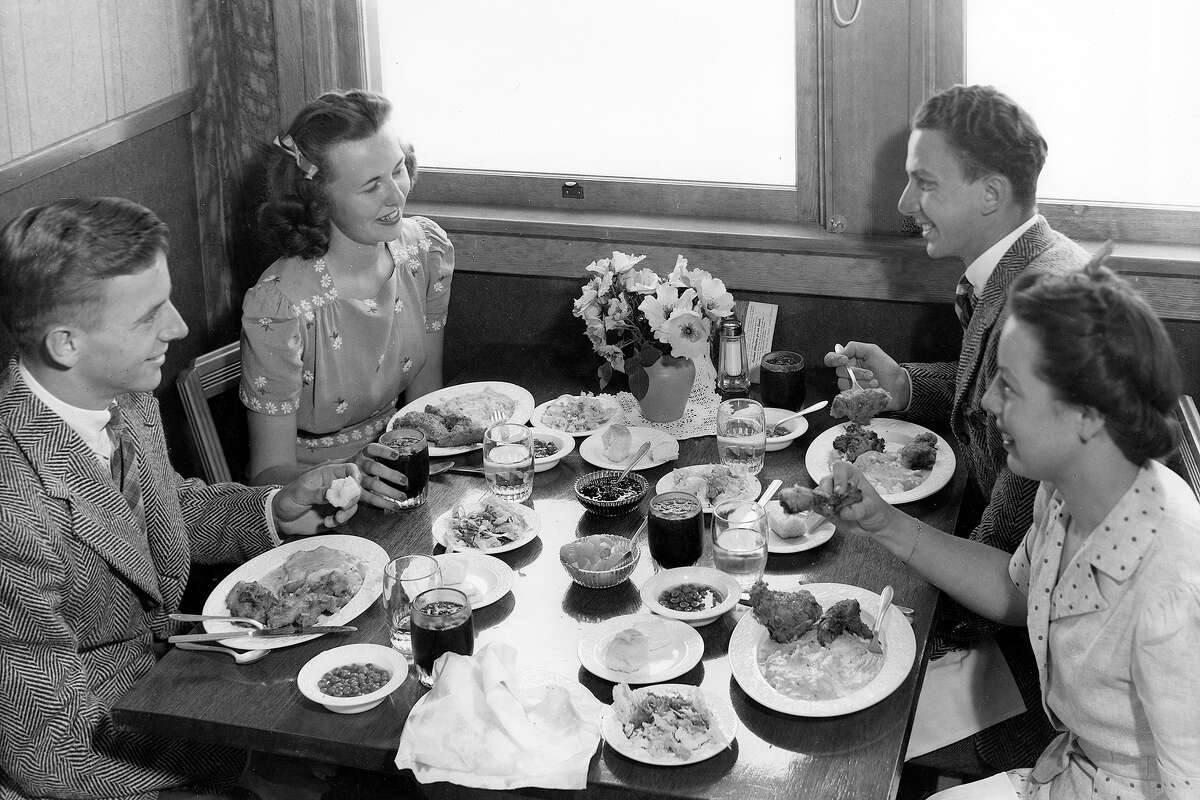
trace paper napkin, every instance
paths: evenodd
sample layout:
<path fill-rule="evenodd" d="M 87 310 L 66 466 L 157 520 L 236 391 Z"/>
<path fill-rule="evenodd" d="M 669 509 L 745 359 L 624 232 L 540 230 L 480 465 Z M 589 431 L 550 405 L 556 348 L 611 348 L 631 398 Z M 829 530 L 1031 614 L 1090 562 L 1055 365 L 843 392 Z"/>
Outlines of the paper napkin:
<path fill-rule="evenodd" d="M 576 681 L 539 670 L 523 670 L 517 666 L 517 650 L 503 643 L 493 642 L 481 647 L 473 657 L 447 653 L 434 664 L 434 688 L 413 707 L 403 730 L 396 759 L 397 768 L 410 769 L 421 783 L 446 781 L 465 786 L 490 789 L 537 787 L 556 789 L 586 789 L 589 765 L 600 739 L 599 725 L 604 706 Z"/>

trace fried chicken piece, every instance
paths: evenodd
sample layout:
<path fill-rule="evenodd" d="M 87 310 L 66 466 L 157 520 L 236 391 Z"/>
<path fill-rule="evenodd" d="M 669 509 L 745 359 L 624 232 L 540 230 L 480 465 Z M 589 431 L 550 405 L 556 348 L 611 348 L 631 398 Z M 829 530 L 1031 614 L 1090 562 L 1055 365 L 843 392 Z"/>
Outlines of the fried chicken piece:
<path fill-rule="evenodd" d="M 799 514 L 812 508 L 813 498 L 812 490 L 797 484 L 780 490 L 778 494 L 779 502 L 784 511 L 789 514 Z"/>
<path fill-rule="evenodd" d="M 422 431 L 431 444 L 441 444 L 449 435 L 449 430 L 438 415 L 426 412 L 410 412 L 403 415 L 396 423 L 396 427 L 402 427 L 415 428 Z"/>
<path fill-rule="evenodd" d="M 899 454 L 900 464 L 909 469 L 930 469 L 934 465 L 937 455 L 937 438 L 931 433 L 926 432 L 918 435 L 901 449 Z"/>
<path fill-rule="evenodd" d="M 232 616 L 251 618 L 265 623 L 272 609 L 277 606 L 279 601 L 275 594 L 256 581 L 238 581 L 226 597 L 226 604 Z"/>
<path fill-rule="evenodd" d="M 477 444 L 482 441 L 484 430 L 482 426 L 469 417 L 449 411 L 434 405 L 426 405 L 426 412 L 438 417 L 447 430 L 446 434 L 435 442 L 438 446 L 448 447 Z"/>
<path fill-rule="evenodd" d="M 881 388 L 852 388 L 840 392 L 834 399 L 830 409 L 830 415 L 835 418 L 848 417 L 853 423 L 866 424 L 886 408 L 892 399 L 890 393 Z"/>
<path fill-rule="evenodd" d="M 870 628 L 862 621 L 860 605 L 857 599 L 848 598 L 835 603 L 828 608 L 816 623 L 818 641 L 820 645 L 827 646 L 844 633 L 848 632 L 868 640 L 873 636 Z"/>
<path fill-rule="evenodd" d="M 822 611 L 821 607 L 812 594 L 802 589 L 792 592 L 782 592 L 769 589 L 763 581 L 759 580 L 751 588 L 749 592 L 755 618 L 768 629 L 771 640 L 782 643 L 794 642 L 812 628 L 821 615 Z"/>
<path fill-rule="evenodd" d="M 846 425 L 843 433 L 835 438 L 833 444 L 834 449 L 842 454 L 847 461 L 853 462 L 864 453 L 872 450 L 883 452 L 885 448 L 885 440 L 874 431 L 856 422 L 851 422 Z"/>
<path fill-rule="evenodd" d="M 843 508 L 861 501 L 863 492 L 857 487 L 849 487 L 841 491 L 835 489 L 829 492 L 819 486 L 811 489 L 797 486 L 779 491 L 779 503 L 787 513 L 793 514 L 811 510 L 824 517 L 834 517 Z"/>

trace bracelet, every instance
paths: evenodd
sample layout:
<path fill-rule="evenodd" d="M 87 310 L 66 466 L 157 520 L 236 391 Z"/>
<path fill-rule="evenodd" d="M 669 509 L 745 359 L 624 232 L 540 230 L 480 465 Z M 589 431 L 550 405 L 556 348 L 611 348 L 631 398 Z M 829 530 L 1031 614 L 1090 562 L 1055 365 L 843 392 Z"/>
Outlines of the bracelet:
<path fill-rule="evenodd" d="M 904 563 L 908 566 L 916 550 L 924 530 L 924 527 L 920 520 L 914 520 L 917 526 L 917 532 L 910 550 L 907 557 L 904 559 Z"/>

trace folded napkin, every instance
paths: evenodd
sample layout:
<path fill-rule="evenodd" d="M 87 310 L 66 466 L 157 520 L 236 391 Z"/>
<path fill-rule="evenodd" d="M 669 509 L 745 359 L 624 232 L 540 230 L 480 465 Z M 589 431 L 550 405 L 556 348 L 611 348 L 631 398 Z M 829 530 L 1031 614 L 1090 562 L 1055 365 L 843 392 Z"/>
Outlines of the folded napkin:
<path fill-rule="evenodd" d="M 399 769 L 410 769 L 421 783 L 446 781 L 465 786 L 489 789 L 536 787 L 555 789 L 586 789 L 589 764 L 600 740 L 600 719 L 605 707 L 577 682 L 539 670 L 519 670 L 516 650 L 502 642 L 491 642 L 470 657 L 449 653 L 434 664 L 434 688 L 414 706 L 404 726 L 395 763 Z"/>

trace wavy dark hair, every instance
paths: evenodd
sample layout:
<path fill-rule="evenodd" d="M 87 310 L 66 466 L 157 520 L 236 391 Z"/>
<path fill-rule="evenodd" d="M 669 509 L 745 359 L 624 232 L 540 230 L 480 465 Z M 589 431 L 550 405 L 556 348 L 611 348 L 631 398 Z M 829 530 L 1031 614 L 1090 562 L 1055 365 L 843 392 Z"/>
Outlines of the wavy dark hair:
<path fill-rule="evenodd" d="M 1045 162 L 1048 146 L 1030 115 L 1009 97 L 990 86 L 972 85 L 956 85 L 927 100 L 914 115 L 912 128 L 941 131 L 955 150 L 966 178 L 972 182 L 988 174 L 1000 174 L 1008 179 L 1013 188 L 1014 198 L 1024 206 L 1034 206 L 1036 199 L 1037 182 Z"/>
<path fill-rule="evenodd" d="M 1161 322 L 1141 294 L 1107 267 L 1092 263 L 1086 269 L 1065 274 L 1024 273 L 1011 287 L 1009 305 L 1013 316 L 1033 331 L 1042 348 L 1042 360 L 1034 368 L 1060 400 L 1078 406 L 1095 408 L 1103 417 L 1110 436 L 1129 462 L 1141 465 L 1148 459 L 1168 457 L 1177 447 L 1179 428 L 1171 413 L 1182 391 L 1182 378 L 1172 341 Z"/>
<path fill-rule="evenodd" d="M 61 314 L 81 325 L 94 325 L 103 295 L 102 282 L 114 277 L 136 274 L 152 266 L 157 256 L 169 254 L 168 228 L 151 210 L 125 198 L 103 197 L 99 198 L 68 198 L 25 210 L 0 230 L 0 320 L 22 352 L 31 353 L 41 346 L 44 328 Z"/>
<path fill-rule="evenodd" d="M 258 208 L 257 216 L 260 230 L 267 243 L 282 255 L 314 258 L 324 255 L 329 246 L 332 209 L 326 193 L 326 184 L 332 172 L 327 158 L 330 149 L 339 143 L 366 139 L 378 132 L 390 116 L 393 107 L 386 98 L 376 93 L 356 89 L 326 92 L 305 106 L 295 117 L 286 131 L 305 158 L 318 168 L 311 180 L 307 178 L 292 155 L 277 146 L 271 146 L 266 165 L 266 199 Z M 405 164 L 414 185 L 418 174 L 415 154 L 406 145 Z"/>

